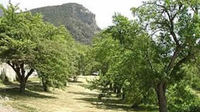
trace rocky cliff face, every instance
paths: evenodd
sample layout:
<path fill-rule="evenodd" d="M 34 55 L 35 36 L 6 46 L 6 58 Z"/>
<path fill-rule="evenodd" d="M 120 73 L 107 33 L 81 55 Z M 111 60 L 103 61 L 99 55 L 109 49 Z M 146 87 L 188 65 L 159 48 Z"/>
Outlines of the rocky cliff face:
<path fill-rule="evenodd" d="M 32 13 L 41 13 L 43 16 L 44 20 L 49 22 L 57 26 L 62 25 L 64 25 L 69 31 L 75 39 L 76 40 L 82 43 L 86 44 L 90 44 L 92 40 L 92 38 L 95 34 L 96 33 L 100 31 L 100 29 L 96 24 L 95 15 L 87 9 L 81 5 L 80 4 L 72 3 L 67 3 L 69 4 L 65 4 L 56 6 L 51 6 L 39 8 L 31 10 Z"/>

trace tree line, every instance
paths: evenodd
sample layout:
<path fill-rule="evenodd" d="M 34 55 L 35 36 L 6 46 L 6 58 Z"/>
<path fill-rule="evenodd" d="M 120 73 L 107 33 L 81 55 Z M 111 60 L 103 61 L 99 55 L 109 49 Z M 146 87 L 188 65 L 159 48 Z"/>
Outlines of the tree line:
<path fill-rule="evenodd" d="M 130 20 L 120 14 L 115 14 L 113 17 L 113 25 L 103 31 L 97 35 L 98 38 L 94 41 L 93 48 L 94 58 L 98 63 L 96 66 L 100 72 L 99 78 L 91 82 L 91 89 L 99 89 L 104 94 L 110 96 L 114 93 L 125 101 L 132 104 L 133 107 L 137 107 L 141 104 L 157 105 L 159 108 L 159 112 L 165 112 L 169 111 L 174 112 L 195 112 L 200 111 L 199 103 L 200 101 L 198 96 L 193 92 L 192 87 L 199 84 L 199 59 L 200 35 L 199 31 L 200 27 L 200 16 L 199 12 L 200 4 L 199 0 L 152 0 L 143 3 L 140 7 L 131 9 L 134 19 Z"/>
<path fill-rule="evenodd" d="M 0 19 L 0 56 L 1 62 L 6 63 L 15 71 L 16 75 L 16 79 L 20 84 L 20 92 L 24 92 L 28 78 L 35 72 L 41 80 L 44 90 L 48 91 L 49 87 L 61 88 L 66 86 L 69 78 L 77 75 L 75 74 L 80 74 L 80 69 L 79 65 L 82 55 L 84 55 L 82 52 L 88 47 L 79 43 L 74 40 L 69 32 L 65 28 L 64 26 L 55 27 L 55 26 L 47 22 L 43 22 L 42 15 L 38 14 L 34 14 L 34 15 L 29 12 L 23 12 L 16 6 L 10 4 L 7 8 L 1 7 L 3 11 L 3 15 Z"/>

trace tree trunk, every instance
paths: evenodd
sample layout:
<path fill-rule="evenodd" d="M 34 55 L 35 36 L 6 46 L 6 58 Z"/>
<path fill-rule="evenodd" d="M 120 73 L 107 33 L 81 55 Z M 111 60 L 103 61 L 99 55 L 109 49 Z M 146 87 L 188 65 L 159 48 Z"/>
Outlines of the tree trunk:
<path fill-rule="evenodd" d="M 116 93 L 118 98 L 119 97 L 121 96 L 121 88 L 117 87 Z"/>
<path fill-rule="evenodd" d="M 25 80 L 21 80 L 20 83 L 20 93 L 24 93 L 25 91 L 26 81 Z"/>
<path fill-rule="evenodd" d="M 15 63 L 8 61 L 7 64 L 11 66 L 16 73 L 17 77 L 17 81 L 19 81 L 20 85 L 20 92 L 23 93 L 25 92 L 25 89 L 26 83 L 29 77 L 34 71 L 34 69 L 30 69 L 30 70 L 26 75 L 25 72 L 26 74 L 25 70 L 25 66 L 24 62 L 13 62 Z"/>
<path fill-rule="evenodd" d="M 47 91 L 48 93 L 49 89 L 47 85 L 47 81 L 45 80 L 46 79 L 42 77 L 42 81 L 43 89 L 46 93 Z"/>
<path fill-rule="evenodd" d="M 113 92 L 116 93 L 117 93 L 117 88 L 115 84 L 114 84 L 113 88 Z"/>
<path fill-rule="evenodd" d="M 168 111 L 167 108 L 167 102 L 165 94 L 166 90 L 166 84 L 163 82 L 162 82 L 158 84 L 156 88 L 157 98 L 158 98 L 159 112 L 167 112 Z"/>
<path fill-rule="evenodd" d="M 126 99 L 125 98 L 125 90 L 126 89 L 122 88 L 122 100 Z"/>

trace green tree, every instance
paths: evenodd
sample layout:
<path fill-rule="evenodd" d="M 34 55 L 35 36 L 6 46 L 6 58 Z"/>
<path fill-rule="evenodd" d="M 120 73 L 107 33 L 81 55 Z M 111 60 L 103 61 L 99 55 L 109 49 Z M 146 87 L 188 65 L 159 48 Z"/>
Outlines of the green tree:
<path fill-rule="evenodd" d="M 36 61 L 34 65 L 35 69 L 38 73 L 39 77 L 40 77 L 45 91 L 46 91 L 50 90 L 47 88 L 52 87 L 63 87 L 65 86 L 70 75 L 73 74 L 74 70 L 73 64 L 74 60 L 75 60 L 73 55 L 72 55 L 75 48 L 74 46 L 75 42 L 72 38 L 70 34 L 68 33 L 64 27 L 56 27 L 50 24 L 46 24 L 46 27 L 42 29 L 44 30 L 43 34 L 47 34 L 44 37 L 46 38 L 41 38 L 41 40 L 37 42 L 38 46 L 38 50 L 36 56 Z"/>
<path fill-rule="evenodd" d="M 120 97 L 127 103 L 131 103 L 134 107 L 141 103 L 143 98 L 143 94 L 147 94 L 149 92 L 143 91 L 146 89 L 139 89 L 142 88 L 148 88 L 148 85 L 142 84 L 138 78 L 135 74 L 137 72 L 135 68 L 137 68 L 136 61 L 140 58 L 138 57 L 142 58 L 144 57 L 139 54 L 139 49 L 134 51 L 128 50 L 121 45 L 118 40 L 115 40 L 111 33 L 104 31 L 98 35 L 93 45 L 92 53 L 93 53 L 95 61 L 96 61 L 95 67 L 97 71 L 100 71 L 100 75 L 98 79 L 93 81 L 92 82 L 91 88 L 94 89 L 98 89 L 102 91 L 102 94 L 107 94 L 107 96 L 114 93 L 115 94 L 119 97 Z M 142 45 L 144 44 L 139 42 L 143 41 L 145 41 L 141 39 L 146 39 L 146 37 L 142 38 L 137 37 L 139 38 L 135 38 L 135 47 L 131 47 L 130 45 L 128 49 L 137 48 Z M 127 27 L 128 26 L 132 27 L 135 25 L 129 24 L 124 25 Z M 128 23 L 132 23 L 130 22 L 128 21 Z"/>
<path fill-rule="evenodd" d="M 32 66 L 35 58 L 34 53 L 34 49 L 36 48 L 35 43 L 31 40 L 37 40 L 38 36 L 34 34 L 36 30 L 40 31 L 35 27 L 40 27 L 37 25 L 40 25 L 40 21 L 41 21 L 39 16 L 33 16 L 29 13 L 16 13 L 17 9 L 18 10 L 15 6 L 11 5 L 6 9 L 2 7 L 2 9 L 4 12 L 4 16 L 2 16 L 0 21 L 1 37 L 0 45 L 1 43 L 1 59 L 2 59 L 10 65 L 16 73 L 18 81 L 20 82 L 20 91 L 24 93 L 25 87 L 25 85 L 28 78 L 34 71 L 33 67 Z M 26 70 L 30 70 L 27 72 L 26 74 Z"/>
<path fill-rule="evenodd" d="M 148 83 L 154 88 L 157 94 L 159 109 L 160 112 L 166 112 L 168 111 L 167 107 L 166 92 L 167 87 L 181 80 L 183 76 L 180 74 L 178 72 L 184 63 L 191 61 L 196 55 L 199 51 L 199 42 L 198 44 L 200 23 L 199 14 L 199 0 L 191 0 L 190 2 L 183 0 L 155 0 L 148 2 L 144 3 L 141 7 L 137 8 L 133 8 L 132 10 L 137 20 L 132 22 L 126 18 L 122 16 L 118 16 L 114 17 L 114 26 L 110 27 L 109 30 L 113 35 L 113 37 L 119 40 L 123 47 L 134 52 L 138 52 L 136 60 L 135 60 L 139 67 L 135 68 L 135 70 L 139 70 L 137 74 L 142 81 L 147 84 Z M 139 38 L 141 45 L 135 46 L 137 42 L 135 38 Z M 147 37 L 149 37 L 145 39 L 141 38 Z M 144 56 L 142 58 L 138 56 Z M 134 24 L 136 25 L 129 25 Z"/>
<path fill-rule="evenodd" d="M 0 19 L 0 50 L 1 48 L 0 57 L 1 59 L 12 67 L 15 72 L 16 72 L 17 78 L 20 84 L 20 92 L 24 92 L 25 90 L 26 83 L 29 77 L 34 71 L 38 72 L 39 76 L 43 79 L 43 84 L 47 84 L 53 86 L 57 85 L 57 86 L 61 85 L 65 82 L 66 84 L 67 74 L 70 74 L 70 69 L 71 63 L 73 63 L 70 59 L 74 57 L 71 54 L 72 51 L 67 49 L 73 46 L 74 41 L 66 30 L 62 27 L 54 27 L 54 26 L 44 22 L 43 21 L 40 15 L 36 14 L 35 16 L 28 12 L 20 12 L 17 7 L 10 4 L 7 9 L 1 6 L 2 10 L 4 11 L 4 15 Z"/>

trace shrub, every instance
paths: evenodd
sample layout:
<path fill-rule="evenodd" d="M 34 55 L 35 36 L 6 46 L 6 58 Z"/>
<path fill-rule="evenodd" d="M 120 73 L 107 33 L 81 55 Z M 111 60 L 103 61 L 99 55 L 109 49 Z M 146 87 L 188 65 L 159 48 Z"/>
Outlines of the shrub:
<path fill-rule="evenodd" d="M 172 86 L 171 86 L 167 92 L 168 98 L 168 102 L 169 106 L 168 107 L 170 112 L 200 112 L 200 99 L 192 92 L 190 87 L 181 81 L 180 83 L 179 81 L 179 83 Z"/>

